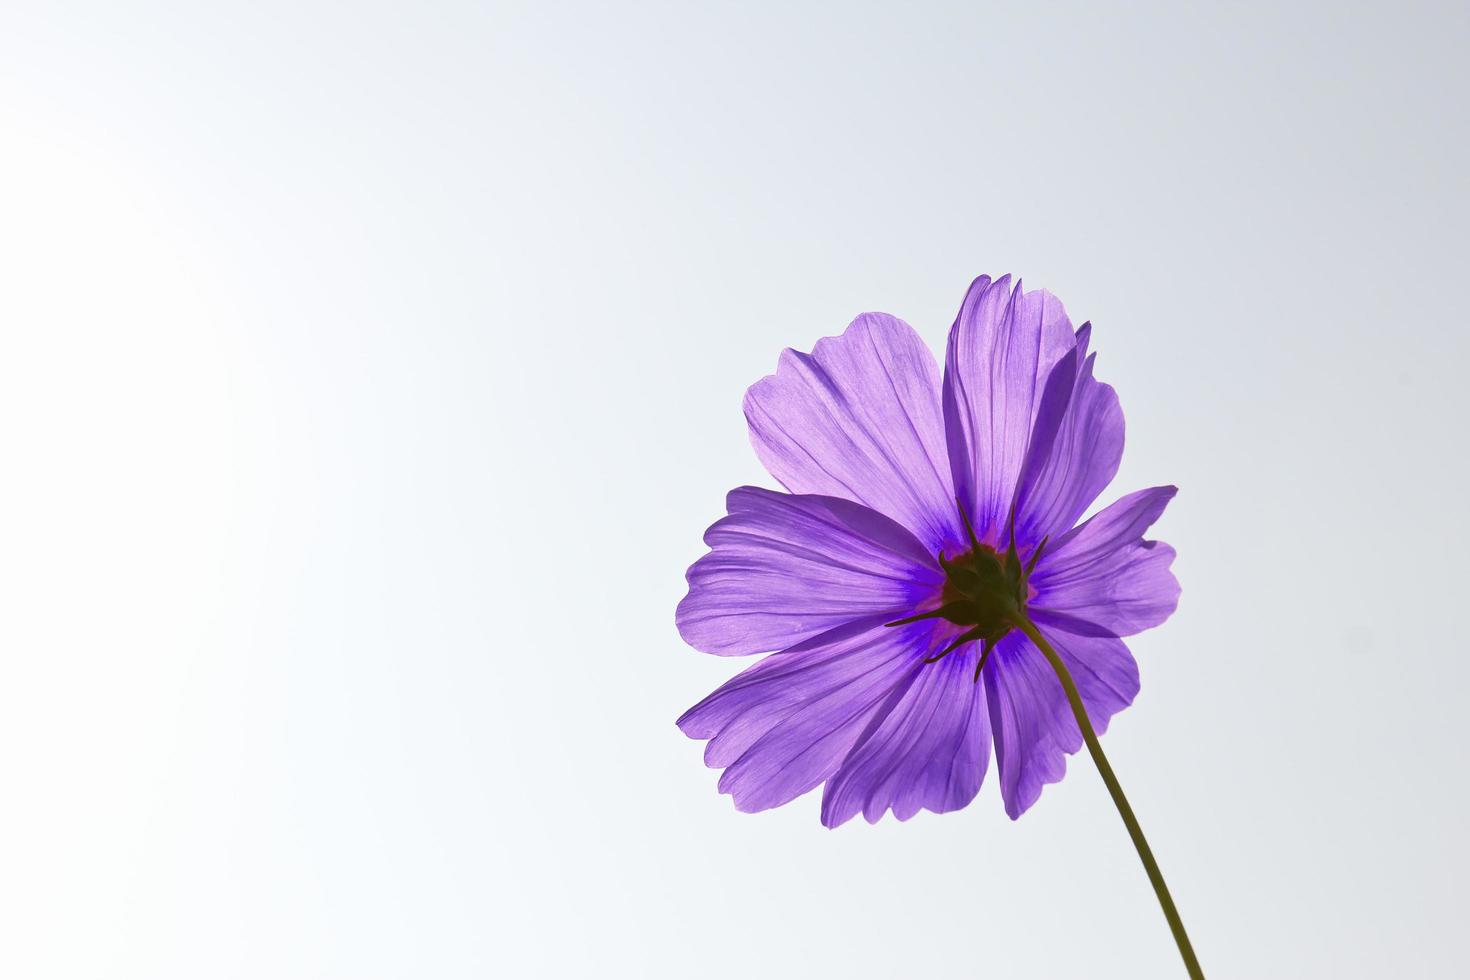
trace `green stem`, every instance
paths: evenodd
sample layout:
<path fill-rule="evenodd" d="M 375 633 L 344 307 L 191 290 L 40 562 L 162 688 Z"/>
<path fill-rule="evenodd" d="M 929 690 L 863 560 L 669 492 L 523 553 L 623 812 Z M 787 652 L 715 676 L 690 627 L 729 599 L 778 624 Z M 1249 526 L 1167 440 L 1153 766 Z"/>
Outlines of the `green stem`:
<path fill-rule="evenodd" d="M 1028 617 L 1022 613 L 1015 616 L 1015 623 L 1031 640 L 1044 655 L 1059 678 L 1090 753 L 1111 795 L 1147 873 L 1182 957 L 1191 980 L 1205 980 L 1178 912 L 1159 868 L 1134 814 L 1096 736 L 1072 677 L 1061 658 Z"/>

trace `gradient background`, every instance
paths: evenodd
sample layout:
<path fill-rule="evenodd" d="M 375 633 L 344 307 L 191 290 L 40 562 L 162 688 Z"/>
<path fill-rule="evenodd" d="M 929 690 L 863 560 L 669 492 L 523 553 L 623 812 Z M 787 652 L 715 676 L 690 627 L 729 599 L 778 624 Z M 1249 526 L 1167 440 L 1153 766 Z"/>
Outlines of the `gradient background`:
<path fill-rule="evenodd" d="M 672 720 L 741 665 L 689 651 L 671 625 L 687 567 L 732 485 L 770 482 L 747 446 L 739 398 L 789 344 L 805 349 L 865 309 L 905 316 L 938 348 L 973 275 L 1011 271 L 1062 296 L 1074 320 L 1093 319 L 1100 375 L 1121 391 L 1130 441 L 1112 496 L 1166 481 L 1183 490 L 1155 532 L 1178 548 L 1183 601 L 1169 624 L 1134 641 L 1144 691 L 1105 739 L 1213 979 L 1465 975 L 1467 589 L 1465 273 L 1470 252 L 1470 16 L 1465 5 L 1064 6 L 664 4 L 5 4 L 0 33 L 0 973 L 15 978 L 904 977 L 1182 977 L 1182 968 L 1126 835 L 1086 757 L 1017 824 L 1005 819 L 992 778 L 965 812 L 824 831 L 814 795 L 762 816 L 738 815 Z"/>

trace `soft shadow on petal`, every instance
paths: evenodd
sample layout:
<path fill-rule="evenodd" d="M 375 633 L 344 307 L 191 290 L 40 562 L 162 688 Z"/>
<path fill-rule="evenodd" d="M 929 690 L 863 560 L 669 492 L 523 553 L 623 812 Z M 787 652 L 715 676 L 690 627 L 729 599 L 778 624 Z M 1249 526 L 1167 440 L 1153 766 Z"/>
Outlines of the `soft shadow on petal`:
<path fill-rule="evenodd" d="M 1163 623 L 1176 608 L 1181 588 L 1170 569 L 1176 553 L 1165 543 L 1144 540 L 1142 534 L 1153 524 L 1176 493 L 1176 487 L 1166 486 L 1139 491 L 1123 497 L 1047 547 L 1030 581 L 1035 591 L 1031 606 L 1044 614 L 1051 612 L 1084 621 L 1116 636 L 1128 636 Z"/>
<path fill-rule="evenodd" d="M 862 503 L 898 521 L 917 535 L 932 552 L 957 542 L 957 523 L 940 406 L 940 373 L 932 352 L 908 324 L 887 314 L 870 313 L 858 317 L 840 337 L 820 339 L 810 355 L 789 349 L 782 354 L 776 373 L 757 382 L 746 394 L 744 405 L 754 450 L 769 472 L 791 492 L 835 496 Z"/>
<path fill-rule="evenodd" d="M 993 545 L 1001 540 L 1046 382 L 1054 366 L 1076 345 L 1073 331 L 1061 302 L 1045 290 L 1024 293 L 1019 282 L 1011 290 L 1009 275 L 995 281 L 980 276 L 971 286 L 949 335 L 943 385 L 943 400 L 947 451 L 956 493 L 964 501 L 980 537 Z"/>
<path fill-rule="evenodd" d="M 935 664 L 925 665 L 885 717 L 875 718 L 824 790 L 821 817 L 827 827 L 837 827 L 860 812 L 873 824 L 890 808 L 898 820 L 907 820 L 923 808 L 939 813 L 960 809 L 976 797 L 984 777 L 990 753 L 988 716 L 981 686 L 973 680 L 979 645 L 973 643 Z"/>
<path fill-rule="evenodd" d="M 704 537 L 711 550 L 687 572 L 689 591 L 676 610 L 676 624 L 685 641 L 701 651 L 722 655 L 745 655 L 784 649 L 855 621 L 870 619 L 880 622 L 906 615 L 938 593 L 944 576 L 930 553 L 907 530 L 886 517 L 852 501 L 813 495 L 793 495 L 743 486 L 727 496 L 728 516 L 714 524 Z"/>
<path fill-rule="evenodd" d="M 1060 682 L 1044 655 L 1021 634 L 1013 632 L 998 644 L 983 674 L 996 748 L 1001 792 L 1007 814 L 1014 820 L 1036 802 L 1044 785 L 1061 780 L 1066 770 L 1065 756 L 1082 747 L 1082 736 Z M 1038 614 L 1036 621 L 1071 673 L 1095 731 L 1104 734 L 1112 716 L 1131 703 L 1139 688 L 1137 666 L 1123 641 L 1112 636 L 1082 636 L 1066 632 Z"/>
<path fill-rule="evenodd" d="M 941 628 L 929 622 L 876 630 L 797 655 L 773 654 L 728 682 L 678 719 L 679 728 L 692 738 L 709 738 L 704 760 L 712 767 L 726 767 L 718 787 L 733 796 L 738 810 L 755 811 L 782 805 L 820 784 L 835 772 L 870 723 L 892 709 L 923 668 L 922 662 Z"/>
<path fill-rule="evenodd" d="M 1091 325 L 1085 324 L 1077 333 L 1078 350 L 1063 357 L 1048 379 L 1016 497 L 1016 537 L 1023 548 L 1068 531 L 1114 477 L 1120 463 L 1124 442 L 1124 418 L 1113 387 L 1097 381 L 1093 375 L 1096 355 L 1085 355 Z"/>

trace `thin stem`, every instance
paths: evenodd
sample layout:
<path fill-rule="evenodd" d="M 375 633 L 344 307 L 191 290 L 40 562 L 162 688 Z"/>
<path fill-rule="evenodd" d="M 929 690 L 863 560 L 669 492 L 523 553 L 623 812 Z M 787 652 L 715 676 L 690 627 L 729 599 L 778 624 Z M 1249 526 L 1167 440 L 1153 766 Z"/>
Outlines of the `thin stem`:
<path fill-rule="evenodd" d="M 1159 868 L 1134 814 L 1096 736 L 1072 677 L 1061 658 L 1032 622 L 1023 614 L 1016 614 L 1015 624 L 1025 633 L 1044 655 L 1059 678 L 1090 753 L 1110 793 L 1142 862 L 1167 920 L 1191 980 L 1204 980 L 1204 976 L 1186 933 L 1184 926 Z"/>

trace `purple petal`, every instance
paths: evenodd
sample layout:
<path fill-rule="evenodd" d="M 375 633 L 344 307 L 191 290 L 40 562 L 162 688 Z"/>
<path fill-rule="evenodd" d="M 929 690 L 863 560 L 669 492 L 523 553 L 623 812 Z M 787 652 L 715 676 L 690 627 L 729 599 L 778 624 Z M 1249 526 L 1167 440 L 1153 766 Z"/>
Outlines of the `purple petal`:
<path fill-rule="evenodd" d="M 988 717 L 980 686 L 972 679 L 980 645 L 972 644 L 936 663 L 924 666 L 912 684 L 905 688 L 889 713 L 876 717 L 824 790 L 821 821 L 828 827 L 837 827 L 861 811 L 869 823 L 877 822 L 890 807 L 898 820 L 908 820 L 922 808 L 940 813 L 962 808 L 976 796 L 984 777 L 990 753 Z"/>
<path fill-rule="evenodd" d="M 1079 361 L 1085 353 L 1089 324 L 1078 331 L 1078 351 L 1068 353 L 1051 373 L 1042 401 L 1016 500 L 1016 535 L 1021 544 L 1031 544 L 1067 531 L 1111 481 L 1121 460 L 1124 441 L 1124 420 L 1115 391 L 1092 377 L 1096 354 Z"/>
<path fill-rule="evenodd" d="M 933 552 L 955 543 L 957 526 L 940 403 L 940 373 L 932 353 L 908 324 L 884 313 L 860 315 L 840 337 L 820 339 L 810 355 L 787 349 L 781 357 L 777 372 L 749 388 L 744 405 L 754 449 L 770 473 L 792 492 L 834 496 L 865 504 L 911 529 Z"/>
<path fill-rule="evenodd" d="M 907 615 L 940 593 L 944 575 L 927 549 L 896 522 L 851 501 L 812 495 L 792 495 L 745 486 L 727 496 L 728 516 L 711 526 L 704 538 L 712 550 L 688 570 L 689 591 L 676 610 L 676 624 L 685 641 L 701 651 L 721 655 L 745 655 L 787 648 L 860 620 L 875 624 Z"/>
<path fill-rule="evenodd" d="M 1060 682 L 1044 655 L 1022 634 L 1013 631 L 996 646 L 984 675 L 1004 807 L 1012 820 L 1020 817 L 1039 797 L 1044 785 L 1061 780 L 1066 768 L 1065 755 L 1078 751 L 1083 739 Z M 1105 733 L 1110 717 L 1132 702 L 1139 689 L 1137 666 L 1125 644 L 1114 636 L 1081 636 L 1063 631 L 1039 614 L 1034 619 L 1071 673 L 1095 732 Z"/>
<path fill-rule="evenodd" d="M 1139 491 L 1120 499 L 1047 547 L 1030 581 L 1035 591 L 1030 606 L 1044 614 L 1049 612 L 1098 627 L 1098 631 L 1126 637 L 1161 624 L 1176 609 L 1180 588 L 1170 568 L 1176 552 L 1167 544 L 1143 540 L 1142 534 L 1155 522 L 1178 489 L 1168 486 Z M 1073 630 L 1084 629 L 1074 623 Z"/>
<path fill-rule="evenodd" d="M 679 728 L 692 738 L 710 738 L 704 758 L 711 767 L 727 767 L 719 783 L 720 792 L 731 793 L 739 810 L 751 812 L 782 805 L 829 779 L 872 720 L 893 707 L 923 667 L 922 660 L 943 628 L 928 621 L 900 627 L 878 629 L 799 654 L 775 653 L 732 679 L 678 719 Z"/>
<path fill-rule="evenodd" d="M 1044 290 L 1024 293 L 1019 282 L 1011 291 L 1009 275 L 994 282 L 982 276 L 972 284 L 950 333 L 943 386 L 947 449 L 956 492 L 966 504 L 978 535 L 992 545 L 1000 541 L 1024 462 L 1047 377 L 1061 358 L 1076 345 L 1072 329 L 1061 302 Z"/>

